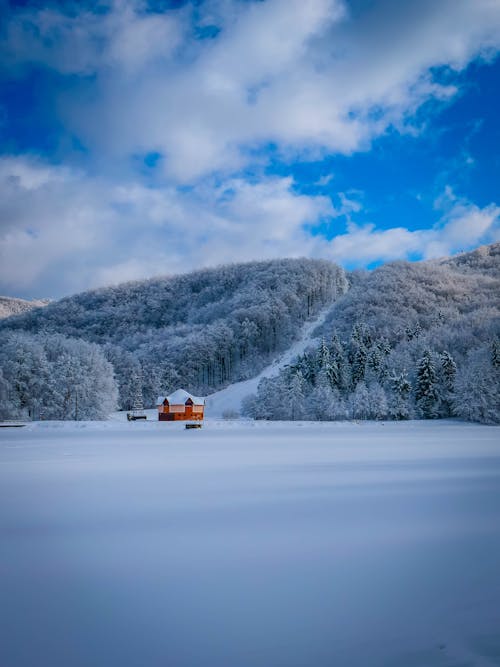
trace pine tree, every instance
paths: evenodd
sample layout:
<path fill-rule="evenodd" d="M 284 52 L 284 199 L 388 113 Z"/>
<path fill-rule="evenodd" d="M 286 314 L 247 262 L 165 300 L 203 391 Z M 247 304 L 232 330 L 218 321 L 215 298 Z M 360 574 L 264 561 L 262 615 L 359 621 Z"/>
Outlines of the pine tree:
<path fill-rule="evenodd" d="M 132 402 L 132 410 L 136 413 L 143 413 L 144 411 L 143 392 L 142 369 L 139 364 L 134 370 L 132 374 L 133 397 Z"/>
<path fill-rule="evenodd" d="M 441 369 L 444 386 L 451 392 L 453 391 L 454 383 L 457 369 L 456 364 L 452 356 L 448 351 L 444 351 L 440 356 L 441 364 Z"/>
<path fill-rule="evenodd" d="M 363 345 L 359 345 L 355 351 L 353 355 L 352 370 L 352 387 L 355 388 L 359 383 L 364 381 L 365 377 L 366 364 L 367 354 L 367 348 Z"/>
<path fill-rule="evenodd" d="M 428 419 L 435 418 L 438 413 L 437 377 L 430 350 L 425 350 L 423 356 L 419 361 L 417 367 L 417 379 L 415 392 L 416 402 L 422 417 Z"/>
<path fill-rule="evenodd" d="M 379 348 L 375 345 L 368 351 L 366 359 L 366 369 L 365 373 L 366 377 L 369 382 L 377 382 L 381 378 L 382 374 L 382 355 Z"/>
<path fill-rule="evenodd" d="M 320 369 L 328 369 L 330 365 L 331 361 L 330 356 L 330 351 L 328 347 L 324 338 L 322 338 L 317 353 L 318 365 Z"/>
<path fill-rule="evenodd" d="M 350 381 L 348 365 L 343 346 L 337 334 L 334 333 L 331 340 L 330 347 L 331 386 L 340 392 L 344 392 L 348 388 Z"/>
<path fill-rule="evenodd" d="M 440 413 L 442 416 L 447 417 L 451 416 L 453 412 L 452 408 L 452 404 L 454 393 L 454 388 L 457 369 L 454 359 L 448 351 L 444 351 L 440 356 L 440 381 L 439 385 Z"/>
<path fill-rule="evenodd" d="M 316 385 L 326 385 L 332 389 L 335 385 L 335 380 L 334 382 L 335 375 L 333 367 L 329 348 L 324 339 L 322 339 L 317 354 L 317 365 L 318 367 L 317 376 L 315 380 Z"/>

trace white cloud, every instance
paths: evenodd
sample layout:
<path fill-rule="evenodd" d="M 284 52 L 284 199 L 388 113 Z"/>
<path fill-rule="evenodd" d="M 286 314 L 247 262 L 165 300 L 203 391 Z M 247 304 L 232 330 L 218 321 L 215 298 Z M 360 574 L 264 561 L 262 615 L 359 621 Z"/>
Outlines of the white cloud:
<path fill-rule="evenodd" d="M 361 266 L 377 261 L 386 261 L 411 257 L 417 257 L 426 259 L 444 256 L 471 249 L 480 244 L 494 242 L 500 240 L 500 207 L 491 204 L 481 209 L 473 203 L 453 197 L 447 212 L 441 217 L 433 228 L 429 229 L 410 230 L 403 228 L 376 229 L 374 225 L 357 226 L 352 223 L 347 233 L 336 236 L 329 244 L 329 257 L 344 264 L 353 264 Z M 444 196 L 449 200 L 450 189 Z"/>
<path fill-rule="evenodd" d="M 264 2 L 211 0 L 160 13 L 147 12 L 142 0 L 111 0 L 108 12 L 94 13 L 88 8 L 70 16 L 61 10 L 29 6 L 11 11 L 0 39 L 0 58 L 13 78 L 33 61 L 70 77 L 46 104 L 86 149 L 88 173 L 26 157 L 0 159 L 0 280 L 4 290 L 35 296 L 54 296 L 113 281 L 177 272 L 221 262 L 296 255 L 318 256 L 358 264 L 411 256 L 430 257 L 463 249 L 498 237 L 498 208 L 493 204 L 481 209 L 447 191 L 441 199 L 437 225 L 430 230 L 382 229 L 354 222 L 362 204 L 358 193 L 337 193 L 340 203 L 335 209 L 328 197 L 299 195 L 290 178 L 263 176 L 268 144 L 282 161 L 350 153 L 367 148 L 372 140 L 394 127 L 403 132 L 417 132 L 415 114 L 425 101 L 450 98 L 457 92 L 451 76 L 446 86 L 435 79 L 433 68 L 463 69 L 474 58 L 487 58 L 500 49 L 500 8 L 497 0 L 377 0 L 356 14 L 344 0 L 268 0 Z M 152 151 L 161 153 L 154 189 L 131 166 L 132 156 Z M 341 215 L 348 221 L 348 230 L 330 240 L 306 231 L 327 219 L 332 226 Z M 215 26 L 221 31 L 211 39 L 197 39 L 198 30 Z M 316 184 L 331 186 L 329 175 Z"/>
<path fill-rule="evenodd" d="M 128 75 L 133 74 L 155 61 L 166 62 L 180 44 L 184 28 L 185 13 L 149 14 L 140 11 L 141 3 L 125 0 L 113 0 L 109 12 L 98 11 L 94 13 L 82 5 L 79 13 L 69 15 L 52 8 L 28 8 L 15 13 L 6 25 L 4 38 L 0 45 L 0 55 L 5 63 L 15 69 L 27 62 L 41 63 L 64 74 L 74 74 L 89 75 L 112 68 L 118 68 Z"/>
<path fill-rule="evenodd" d="M 359 202 L 340 193 L 340 205 L 336 210 L 328 197 L 298 194 L 290 178 L 265 177 L 252 183 L 234 177 L 218 184 L 205 182 L 187 191 L 173 187 L 155 189 L 132 183 L 116 185 L 61 167 L 52 167 L 36 160 L 24 158 L 1 158 L 0 167 L 0 291 L 13 291 L 28 296 L 58 296 L 94 286 L 170 273 L 176 273 L 227 262 L 290 256 L 311 256 L 322 257 L 350 265 L 415 256 L 432 257 L 453 253 L 499 238 L 500 208 L 492 204 L 482 209 L 448 194 L 448 208 L 433 229 L 412 231 L 402 228 L 379 230 L 372 225 L 358 226 L 351 221 L 347 232 L 330 239 L 310 235 L 308 228 L 328 219 L 333 225 L 339 216 L 352 217 L 359 213 Z"/>
<path fill-rule="evenodd" d="M 349 6 L 341 0 L 267 0 L 263 2 L 214 1 L 160 14 L 145 13 L 140 2 L 116 0 L 105 15 L 85 11 L 72 18 L 54 10 L 29 8 L 12 15 L 2 47 L 4 58 L 19 67 L 23 61 L 39 61 L 65 73 L 95 73 L 95 81 L 86 80 L 87 98 L 75 93 L 73 86 L 60 102 L 64 121 L 90 149 L 115 162 L 139 151 L 162 151 L 166 175 L 179 182 L 190 182 L 215 171 L 229 173 L 253 161 L 256 149 L 272 141 L 287 157 L 333 153 L 349 154 L 366 147 L 392 124 L 403 131 L 412 131 L 412 115 L 424 101 L 449 97 L 457 91 L 453 84 L 443 85 L 433 79 L 430 68 L 444 66 L 459 70 L 476 57 L 487 57 L 500 48 L 500 10 L 497 0 L 421 0 L 414 2 L 383 0 L 370 5 L 358 16 L 349 15 Z M 212 22 L 217 20 L 222 31 L 213 39 L 196 40 L 194 27 Z"/>
<path fill-rule="evenodd" d="M 60 295 L 107 283 L 166 273 L 175 273 L 213 264 L 257 258 L 310 254 L 314 243 L 304 227 L 334 213 L 330 200 L 322 196 L 310 197 L 294 193 L 291 178 L 264 178 L 254 184 L 235 178 L 218 185 L 206 183 L 186 193 L 173 187 L 153 189 L 135 183 L 116 185 L 59 167 L 51 167 L 35 160 L 23 158 L 1 158 L 0 167 L 0 289 L 32 294 Z"/>

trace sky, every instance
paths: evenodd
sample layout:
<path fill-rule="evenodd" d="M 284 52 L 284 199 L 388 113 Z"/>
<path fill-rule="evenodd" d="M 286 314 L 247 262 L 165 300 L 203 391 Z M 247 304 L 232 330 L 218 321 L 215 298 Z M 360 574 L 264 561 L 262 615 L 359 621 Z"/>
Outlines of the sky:
<path fill-rule="evenodd" d="M 0 1 L 0 294 L 30 298 L 53 298 L 104 285 L 239 261 L 305 256 L 329 259 L 351 269 L 399 259 L 419 260 L 457 253 L 500 240 L 500 0 L 117 0 L 97 2 Z"/>

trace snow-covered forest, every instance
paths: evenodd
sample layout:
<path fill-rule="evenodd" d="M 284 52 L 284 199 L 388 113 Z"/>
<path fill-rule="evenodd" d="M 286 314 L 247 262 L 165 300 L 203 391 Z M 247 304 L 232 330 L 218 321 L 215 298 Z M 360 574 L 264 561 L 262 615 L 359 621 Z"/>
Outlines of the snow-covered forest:
<path fill-rule="evenodd" d="M 491 424 L 500 421 L 500 324 L 498 264 L 500 244 L 496 244 L 445 262 L 394 262 L 370 272 L 359 272 L 351 276 L 352 288 L 333 307 L 319 333 L 322 337 L 320 345 L 308 351 L 274 378 L 265 379 L 260 383 L 257 394 L 245 400 L 245 414 L 262 419 L 392 419 L 458 417 Z"/>
<path fill-rule="evenodd" d="M 201 395 L 253 376 L 297 338 L 305 322 L 327 306 L 332 308 L 317 333 L 321 342 L 287 366 L 277 377 L 262 380 L 255 396 L 248 397 L 243 407 L 246 415 L 261 419 L 401 419 L 457 416 L 490 424 L 499 421 L 500 314 L 499 243 L 451 259 L 416 263 L 396 262 L 368 271 L 347 272 L 328 261 L 300 259 L 239 264 L 173 277 L 131 283 L 82 293 L 0 322 L 0 390 L 3 417 L 79 419 L 104 418 L 115 406 L 130 409 L 139 392 L 146 406 L 152 406 L 156 397 L 181 386 Z"/>
<path fill-rule="evenodd" d="M 117 405 L 117 388 L 112 365 L 105 359 L 102 349 L 97 345 L 78 339 L 73 339 L 57 334 L 46 334 L 34 335 L 22 332 L 2 333 L 0 349 L 0 419 L 10 418 L 41 419 L 63 419 L 88 420 L 105 419 Z"/>
<path fill-rule="evenodd" d="M 43 404 L 51 404 L 51 399 L 44 393 L 33 363 L 32 382 L 28 390 L 17 390 L 21 374 L 26 383 L 29 374 L 13 364 L 13 358 L 29 356 L 28 348 L 33 345 L 33 356 L 38 356 L 40 346 L 46 350 L 50 347 L 51 334 L 68 337 L 77 351 L 76 339 L 98 344 L 105 358 L 112 364 L 119 392 L 119 407 L 131 408 L 140 382 L 145 406 L 152 406 L 158 395 L 182 386 L 197 394 L 205 394 L 228 384 L 257 374 L 275 354 L 287 348 L 298 335 L 304 322 L 348 290 L 348 282 L 344 271 L 328 261 L 303 259 L 287 259 L 230 265 L 179 276 L 129 283 L 87 292 L 55 302 L 45 307 L 5 320 L 0 326 L 0 366 L 3 370 L 4 392 L 11 398 L 3 404 L 16 406 L 15 415 L 26 410 L 24 395 L 28 393 Z M 67 418 L 74 418 L 74 410 L 69 410 Z M 34 415 L 30 408 L 27 416 Z"/>
<path fill-rule="evenodd" d="M 0 299 L 0 319 L 25 312 L 34 308 L 46 306 L 50 301 L 45 299 L 35 300 L 27 300 L 16 298 L 1 296 Z"/>

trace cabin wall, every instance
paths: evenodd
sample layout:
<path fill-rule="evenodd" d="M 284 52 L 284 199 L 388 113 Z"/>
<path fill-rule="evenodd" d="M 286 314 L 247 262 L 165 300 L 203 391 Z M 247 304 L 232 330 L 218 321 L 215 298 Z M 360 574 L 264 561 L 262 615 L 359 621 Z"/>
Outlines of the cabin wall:
<path fill-rule="evenodd" d="M 185 405 L 176 405 L 168 406 L 160 405 L 158 408 L 158 417 L 159 421 L 178 421 L 195 420 L 200 421 L 204 419 L 204 406 Z"/>

